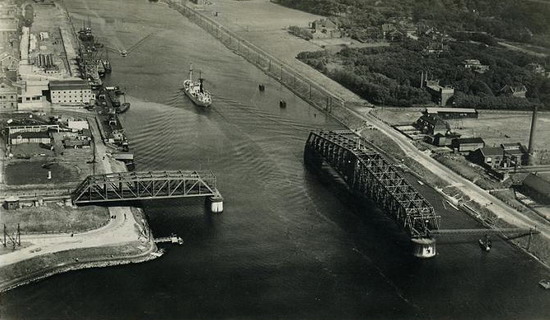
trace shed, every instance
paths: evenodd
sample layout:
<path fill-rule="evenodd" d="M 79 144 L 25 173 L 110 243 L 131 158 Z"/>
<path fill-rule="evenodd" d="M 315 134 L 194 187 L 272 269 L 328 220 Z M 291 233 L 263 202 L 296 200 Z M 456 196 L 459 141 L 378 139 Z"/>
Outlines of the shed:
<path fill-rule="evenodd" d="M 5 206 L 6 210 L 14 210 L 19 208 L 19 198 L 15 196 L 10 196 L 5 199 Z"/>
<path fill-rule="evenodd" d="M 544 204 L 550 203 L 550 181 L 547 180 L 535 174 L 531 173 L 523 180 L 522 185 L 522 189 L 534 199 L 541 202 L 546 203 Z"/>

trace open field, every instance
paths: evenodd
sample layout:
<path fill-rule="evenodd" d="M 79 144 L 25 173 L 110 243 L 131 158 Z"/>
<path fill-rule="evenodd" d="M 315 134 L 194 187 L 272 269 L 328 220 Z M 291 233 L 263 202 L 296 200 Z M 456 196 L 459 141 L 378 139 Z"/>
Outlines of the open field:
<path fill-rule="evenodd" d="M 16 210 L 10 210 L 0 209 L 0 223 L 5 224 L 11 229 L 15 228 L 19 222 L 22 233 L 73 233 L 86 231 L 96 229 L 106 224 L 109 220 L 108 208 L 96 206 L 90 206 L 75 208 L 54 203 L 48 203 L 45 206 L 20 208 Z"/>

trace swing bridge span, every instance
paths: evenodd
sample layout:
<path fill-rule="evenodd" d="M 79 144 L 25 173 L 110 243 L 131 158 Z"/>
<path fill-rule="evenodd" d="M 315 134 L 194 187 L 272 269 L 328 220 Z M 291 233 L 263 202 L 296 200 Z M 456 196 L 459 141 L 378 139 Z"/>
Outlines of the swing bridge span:
<path fill-rule="evenodd" d="M 74 204 L 78 205 L 128 201 L 178 198 L 201 197 L 206 197 L 212 204 L 217 203 L 219 208 L 223 199 L 216 186 L 216 178 L 212 172 L 206 171 L 176 170 L 178 171 L 162 171 L 128 172 L 113 173 L 89 176 L 77 186 L 71 197 Z M 216 213 L 221 211 L 212 210 Z"/>

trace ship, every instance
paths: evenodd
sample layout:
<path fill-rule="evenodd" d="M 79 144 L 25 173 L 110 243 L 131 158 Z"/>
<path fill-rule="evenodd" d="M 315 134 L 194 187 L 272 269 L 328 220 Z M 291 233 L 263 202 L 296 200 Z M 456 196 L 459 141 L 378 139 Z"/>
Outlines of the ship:
<path fill-rule="evenodd" d="M 204 89 L 203 79 L 200 75 L 198 81 L 193 81 L 193 69 L 191 64 L 189 72 L 189 79 L 184 80 L 183 84 L 183 88 L 186 95 L 197 105 L 203 107 L 209 107 L 212 102 L 211 94 Z"/>

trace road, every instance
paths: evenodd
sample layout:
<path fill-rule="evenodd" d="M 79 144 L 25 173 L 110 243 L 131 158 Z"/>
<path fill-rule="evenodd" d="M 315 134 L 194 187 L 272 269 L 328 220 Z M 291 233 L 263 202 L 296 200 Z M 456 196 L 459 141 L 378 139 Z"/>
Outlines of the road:
<path fill-rule="evenodd" d="M 506 222 L 524 228 L 529 228 L 536 227 L 546 239 L 550 237 L 550 226 L 543 220 L 535 219 L 528 217 L 512 208 L 480 187 L 451 170 L 431 157 L 428 153 L 421 151 L 414 146 L 408 138 L 401 134 L 385 123 L 369 113 L 373 109 L 357 108 L 352 110 L 357 116 L 372 124 L 376 128 L 390 138 L 410 157 L 428 169 L 450 185 L 454 186 L 475 202 L 489 209 Z"/>

